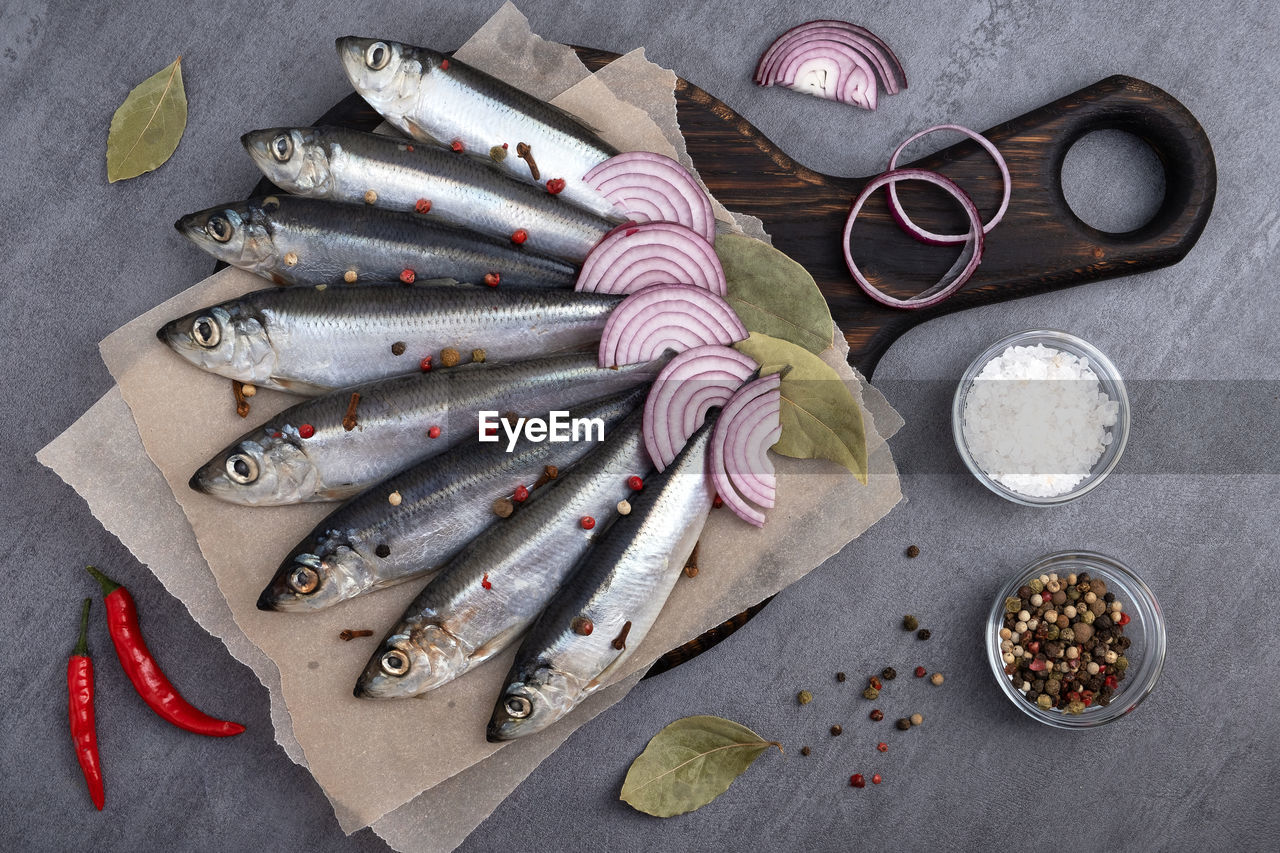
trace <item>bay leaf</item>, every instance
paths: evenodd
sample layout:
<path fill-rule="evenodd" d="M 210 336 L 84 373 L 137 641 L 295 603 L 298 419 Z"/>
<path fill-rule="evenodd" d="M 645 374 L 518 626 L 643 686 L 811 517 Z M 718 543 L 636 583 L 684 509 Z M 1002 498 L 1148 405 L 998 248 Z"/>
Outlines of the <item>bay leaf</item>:
<path fill-rule="evenodd" d="M 750 331 L 763 333 L 795 343 L 816 354 L 832 344 L 833 322 L 828 305 L 816 282 L 804 267 L 779 250 L 760 240 L 732 234 L 722 234 L 715 237 L 715 248 L 725 272 L 727 283 L 727 300 Z"/>
<path fill-rule="evenodd" d="M 746 770 L 762 752 L 773 746 L 782 751 L 780 743 L 768 741 L 738 723 L 715 716 L 692 716 L 673 721 L 652 738 L 644 750 L 631 764 L 621 790 L 620 798 L 637 810 L 659 817 L 669 817 L 696 810 L 724 793 L 736 777 Z"/>
<path fill-rule="evenodd" d="M 747 339 L 734 344 L 734 348 L 751 357 L 761 365 L 761 376 L 779 371 L 788 366 L 780 382 L 782 435 L 772 449 L 779 454 L 795 458 L 823 458 L 842 464 L 865 485 L 867 481 L 867 453 L 865 431 L 860 407 L 848 388 L 832 368 L 811 352 L 789 341 L 754 332 Z"/>
<path fill-rule="evenodd" d="M 187 118 L 187 103 L 181 70 L 181 55 L 174 62 L 134 87 L 112 117 L 107 144 L 107 174 L 109 182 L 132 178 L 153 170 L 167 161 L 176 149 L 185 129 Z"/>

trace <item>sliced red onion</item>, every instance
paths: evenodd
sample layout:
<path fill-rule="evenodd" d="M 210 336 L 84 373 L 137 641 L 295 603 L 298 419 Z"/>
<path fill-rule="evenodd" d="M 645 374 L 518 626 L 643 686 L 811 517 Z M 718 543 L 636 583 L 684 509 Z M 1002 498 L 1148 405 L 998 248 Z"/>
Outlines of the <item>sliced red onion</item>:
<path fill-rule="evenodd" d="M 707 413 L 713 406 L 724 405 L 732 395 L 759 367 L 754 360 L 731 348 L 718 345 L 705 345 L 688 350 L 674 357 L 659 374 L 646 400 L 643 418 L 643 435 L 646 448 L 657 470 L 661 471 L 673 461 L 688 439 L 704 421 Z"/>
<path fill-rule="evenodd" d="M 773 465 L 766 452 L 781 436 L 781 412 L 780 375 L 775 373 L 756 379 L 737 390 L 723 408 L 715 427 L 710 446 L 709 467 L 713 485 L 723 502 L 743 519 L 757 526 L 763 526 L 765 519 L 763 512 L 751 505 L 750 500 L 766 508 L 774 506 L 776 495 L 776 482 Z"/>
<path fill-rule="evenodd" d="M 763 54 L 756 69 L 755 81 L 762 86 L 780 84 L 795 90 L 873 110 L 877 104 L 877 82 L 890 96 L 906 86 L 906 78 L 899 61 L 883 40 L 864 28 L 841 21 L 817 20 L 795 27 L 782 35 Z"/>
<path fill-rule="evenodd" d="M 866 294 L 878 302 L 891 307 L 910 309 L 924 308 L 938 303 L 959 289 L 972 275 L 981 260 L 984 242 L 981 220 L 976 207 L 966 193 L 951 180 L 937 173 L 921 169 L 898 169 L 881 174 L 869 181 L 855 200 L 848 216 L 843 234 L 843 251 L 847 266 L 852 276 Z M 866 200 L 879 188 L 906 180 L 919 180 L 940 187 L 954 197 L 964 210 L 970 222 L 970 229 L 966 237 L 966 247 L 950 270 L 933 286 L 921 293 L 904 300 L 892 296 L 875 287 L 862 273 L 853 260 L 850 239 L 853 226 Z"/>
<path fill-rule="evenodd" d="M 695 177 L 680 163 L 663 155 L 642 151 L 619 154 L 595 166 L 584 176 L 584 180 L 637 223 L 656 222 L 672 222 L 686 226 L 710 242 L 714 241 L 716 226 L 709 198 Z"/>
<path fill-rule="evenodd" d="M 676 223 L 651 222 L 620 226 L 606 235 L 587 257 L 577 280 L 576 289 L 582 292 L 628 294 L 654 283 L 681 283 L 700 287 L 722 297 L 727 291 L 724 271 L 712 245 L 700 235 L 687 227 Z"/>
<path fill-rule="evenodd" d="M 984 234 L 989 233 L 1002 219 L 1009 205 L 1011 193 L 1011 177 L 1006 161 L 995 145 L 982 135 L 965 127 L 953 124 L 944 124 L 928 128 L 913 135 L 898 146 L 889 160 L 888 169 L 893 170 L 901 153 L 909 144 L 925 135 L 941 130 L 951 130 L 959 132 L 974 140 L 990 154 L 1000 171 L 1003 183 L 1003 196 L 997 212 L 982 228 Z M 889 183 L 888 192 L 890 211 L 900 226 L 918 240 L 933 245 L 948 245 L 966 242 L 970 238 L 969 234 L 940 235 L 916 225 L 908 216 L 902 206 L 896 191 L 896 183 Z"/>
<path fill-rule="evenodd" d="M 711 344 L 727 345 L 747 338 L 749 333 L 734 311 L 723 299 L 704 289 L 684 284 L 659 284 L 648 286 L 626 297 L 612 312 L 603 331 L 599 351 L 599 363 L 603 368 L 652 361 L 669 348 L 681 353 L 693 347 Z"/>

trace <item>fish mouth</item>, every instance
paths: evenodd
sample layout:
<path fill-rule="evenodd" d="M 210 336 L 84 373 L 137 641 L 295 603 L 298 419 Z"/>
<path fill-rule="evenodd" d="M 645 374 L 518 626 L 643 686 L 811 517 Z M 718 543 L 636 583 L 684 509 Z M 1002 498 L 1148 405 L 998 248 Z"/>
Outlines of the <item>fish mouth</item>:
<path fill-rule="evenodd" d="M 356 698 L 364 698 L 365 692 L 362 681 L 358 681 L 353 689 L 353 696 Z"/>
<path fill-rule="evenodd" d="M 192 475 L 188 482 L 188 487 L 195 491 L 206 494 L 212 494 L 206 487 L 201 475 L 202 476 L 203 468 Z"/>
<path fill-rule="evenodd" d="M 263 590 L 256 603 L 257 609 L 269 612 L 276 612 L 281 610 L 276 604 L 276 599 L 274 594 L 273 585 Z"/>

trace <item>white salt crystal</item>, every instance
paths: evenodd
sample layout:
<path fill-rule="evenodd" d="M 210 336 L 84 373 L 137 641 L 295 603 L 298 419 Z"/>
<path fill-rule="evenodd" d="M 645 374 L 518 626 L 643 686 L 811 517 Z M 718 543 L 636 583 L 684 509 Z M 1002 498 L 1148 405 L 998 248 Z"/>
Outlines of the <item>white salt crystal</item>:
<path fill-rule="evenodd" d="M 1034 346 L 1011 346 L 987 363 L 970 386 L 963 411 L 963 433 L 972 458 L 983 471 L 1009 489 L 1029 497 L 1051 497 L 1072 491 L 1084 481 L 1113 439 L 1108 428 L 1117 422 L 1119 405 L 1100 390 L 1097 376 L 1087 361 L 1068 352 L 1038 344 Z"/>

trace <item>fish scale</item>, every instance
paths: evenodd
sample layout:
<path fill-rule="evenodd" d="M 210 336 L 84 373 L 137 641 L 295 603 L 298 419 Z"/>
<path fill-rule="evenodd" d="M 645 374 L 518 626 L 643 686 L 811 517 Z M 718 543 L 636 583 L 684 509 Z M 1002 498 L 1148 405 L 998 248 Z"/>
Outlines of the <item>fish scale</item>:
<path fill-rule="evenodd" d="M 158 336 L 177 353 L 200 368 L 240 381 L 300 394 L 313 395 L 418 370 L 423 357 L 438 356 L 445 347 L 456 349 L 461 363 L 471 362 L 473 350 L 484 349 L 487 361 L 507 362 L 579 349 L 598 340 L 610 313 L 622 297 L 531 289 L 452 287 L 420 288 L 355 285 L 318 290 L 314 288 L 279 288 L 260 291 L 191 313 L 164 326 Z M 194 332 L 201 323 L 216 323 L 218 338 L 214 346 L 200 346 Z"/>
<path fill-rule="evenodd" d="M 511 494 L 516 485 L 534 486 L 550 464 L 563 473 L 597 445 L 592 442 L 522 442 L 509 454 L 503 444 L 467 443 L 375 486 L 331 514 L 292 550 L 258 600 L 260 610 L 313 610 L 327 607 L 349 598 L 432 573 L 472 539 L 499 520 L 492 508 L 493 500 Z M 607 437 L 618 423 L 644 401 L 644 387 L 571 409 L 570 418 L 601 419 Z M 402 503 L 393 507 L 386 498 L 391 491 L 402 495 Z M 291 583 L 291 576 L 302 570 L 304 584 Z"/>
<path fill-rule="evenodd" d="M 542 416 L 553 410 L 565 410 L 589 400 L 651 382 L 672 354 L 668 353 L 652 362 L 613 368 L 598 368 L 595 354 L 569 354 L 507 364 L 474 364 L 397 377 L 309 399 L 280 413 L 218 454 L 191 477 L 191 487 L 232 503 L 265 506 L 343 499 L 354 495 L 396 473 L 478 435 L 477 412 L 487 410 Z M 342 425 L 353 391 L 360 394 L 356 423 L 350 431 Z M 242 467 L 248 483 L 234 479 Z"/>
<path fill-rule="evenodd" d="M 592 548 L 598 534 L 580 524 L 583 517 L 591 517 L 603 527 L 617 512 L 618 502 L 633 495 L 627 479 L 647 475 L 652 468 L 640 434 L 644 410 L 638 410 L 617 426 L 607 438 L 570 471 L 536 493 L 510 520 L 481 534 L 442 569 L 441 573 L 417 596 L 373 656 L 356 689 L 356 695 L 384 698 L 417 695 L 458 677 L 508 647 L 533 621 L 582 555 Z M 407 672 L 395 675 L 384 672 L 382 658 L 394 649 L 404 654 L 411 663 Z"/>

